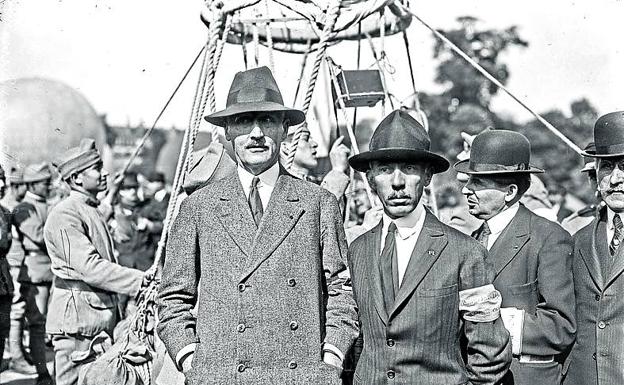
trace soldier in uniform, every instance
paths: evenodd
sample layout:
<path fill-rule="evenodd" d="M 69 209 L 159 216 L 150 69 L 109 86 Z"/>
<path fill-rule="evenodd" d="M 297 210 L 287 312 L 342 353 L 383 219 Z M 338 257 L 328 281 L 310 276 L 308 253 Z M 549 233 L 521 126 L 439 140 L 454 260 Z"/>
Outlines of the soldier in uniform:
<path fill-rule="evenodd" d="M 494 285 L 502 295 L 501 316 L 511 336 L 513 359 L 510 370 L 502 382 L 506 385 L 560 384 L 562 364 L 574 340 L 576 328 L 574 309 L 574 291 L 572 275 L 572 241 L 570 235 L 557 224 L 541 217 L 528 210 L 519 200 L 530 186 L 530 174 L 544 172 L 530 165 L 530 142 L 522 134 L 505 130 L 494 130 L 481 133 L 473 141 L 470 158 L 454 164 L 456 170 L 470 176 L 462 191 L 466 197 L 470 214 L 484 222 L 473 235 L 489 251 L 487 261 L 494 269 Z"/>
<path fill-rule="evenodd" d="M 620 246 L 624 238 L 622 219 L 624 215 L 624 110 L 603 115 L 596 122 L 594 128 L 595 153 L 585 152 L 584 156 L 595 158 L 598 189 L 605 205 L 591 223 L 580 230 L 574 235 L 574 278 L 576 298 L 576 317 L 578 325 L 577 337 L 568 362 L 569 368 L 563 383 L 567 385 L 617 385 L 624 384 L 624 288 L 624 248 Z"/>
<path fill-rule="evenodd" d="M 346 268 L 346 242 L 337 200 L 326 190 L 288 174 L 278 163 L 280 144 L 285 138 L 288 126 L 302 123 L 305 117 L 302 111 L 285 107 L 278 87 L 269 69 L 262 67 L 238 73 L 234 78 L 227 100 L 226 109 L 205 117 L 210 123 L 225 127 L 226 138 L 233 143 L 238 167 L 233 174 L 196 191 L 184 200 L 169 237 L 159 296 L 159 334 L 172 358 L 183 371 L 189 384 L 340 384 L 342 360 L 358 334 L 357 315 Z M 198 309 L 196 317 L 191 311 L 197 303 Z"/>
<path fill-rule="evenodd" d="M 24 251 L 24 259 L 18 279 L 21 293 L 25 301 L 25 317 L 30 333 L 30 354 L 39 379 L 37 384 L 51 384 L 52 380 L 47 369 L 45 353 L 45 326 L 52 278 L 51 265 L 44 239 L 43 231 L 48 215 L 47 197 L 49 193 L 51 178 L 49 166 L 45 162 L 26 166 L 22 180 L 27 186 L 27 191 L 23 200 L 15 208 L 13 214 L 13 220 L 20 241 Z"/>
<path fill-rule="evenodd" d="M 10 271 L 13 284 L 13 299 L 11 307 L 11 326 L 9 334 L 9 352 L 11 357 L 7 367 L 16 372 L 23 374 L 36 374 L 36 369 L 25 358 L 23 343 L 23 334 L 25 307 L 26 307 L 25 300 L 20 289 L 21 285 L 18 279 L 24 260 L 24 250 L 19 235 L 14 224 L 11 225 L 12 241 L 11 246 L 6 256 L 8 262 L 10 267 Z M 9 185 L 9 192 L 2 201 L 5 208 L 12 213 L 15 208 L 23 199 L 27 191 L 27 187 L 23 180 L 23 169 L 20 167 L 13 167 L 8 177 Z"/>
<path fill-rule="evenodd" d="M 9 270 L 9 265 L 6 259 L 6 255 L 11 245 L 12 236 L 11 231 L 10 212 L 0 204 L 0 365 L 2 364 L 5 344 L 5 340 L 8 335 L 10 327 L 10 314 L 13 295 L 13 288 L 12 281 Z M 5 174 L 3 169 L 0 165 L 0 199 L 4 197 L 6 189 L 6 183 Z"/>
<path fill-rule="evenodd" d="M 114 256 L 112 240 L 105 220 L 99 210 L 97 195 L 107 189 L 107 174 L 102 168 L 102 161 L 92 139 L 83 139 L 78 147 L 69 149 L 56 164 L 61 176 L 71 187 L 71 193 L 51 210 L 44 229 L 44 237 L 52 264 L 52 271 L 54 275 L 54 288 L 50 301 L 50 310 L 46 326 L 47 332 L 52 334 L 55 358 L 56 385 L 77 385 L 80 367 L 87 362 L 80 361 L 81 352 L 87 351 L 97 335 L 113 336 L 113 330 L 119 319 L 117 293 L 133 296 L 137 294 L 141 286 L 144 274 L 140 271 L 118 265 Z"/>

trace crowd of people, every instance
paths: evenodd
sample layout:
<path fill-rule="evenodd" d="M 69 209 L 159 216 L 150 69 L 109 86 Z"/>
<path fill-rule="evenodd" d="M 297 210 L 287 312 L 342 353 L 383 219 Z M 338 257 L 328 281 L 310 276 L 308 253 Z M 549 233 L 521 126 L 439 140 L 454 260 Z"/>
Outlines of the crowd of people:
<path fill-rule="evenodd" d="M 285 106 L 277 83 L 268 68 L 261 67 L 235 74 L 224 109 L 204 118 L 225 131 L 226 146 L 216 141 L 193 154 L 181 191 L 169 191 L 163 173 L 124 174 L 111 208 L 98 199 L 109 189 L 108 176 L 93 140 L 85 139 L 50 165 L 42 163 L 0 173 L 0 195 L 5 196 L 0 207 L 0 358 L 7 339 L 4 367 L 37 376 L 37 384 L 72 385 L 82 383 L 85 367 L 97 357 L 97 346 L 113 339 L 115 326 L 133 309 L 137 295 L 159 270 L 157 335 L 172 364 L 187 384 L 534 384 L 599 385 L 624 383 L 624 251 L 618 248 L 624 237 L 624 112 L 607 113 L 595 122 L 594 141 L 585 147 L 583 172 L 595 192 L 595 200 L 576 212 L 566 211 L 561 187 L 545 187 L 537 175 L 547 172 L 531 164 L 531 145 L 524 135 L 504 129 L 487 129 L 475 136 L 463 134 L 466 148 L 454 165 L 461 191 L 442 190 L 437 207 L 431 207 L 431 178 L 452 168 L 449 160 L 431 151 L 430 135 L 408 110 L 394 110 L 379 122 L 366 151 L 352 156 L 341 136 L 330 148 L 331 170 L 318 185 L 307 180 L 318 164 L 315 143 L 306 129 L 295 131 L 306 119 L 302 111 Z M 171 196 L 181 194 L 161 265 L 153 266 Z M 46 366 L 45 350 L 54 349 L 54 381 Z M 50 190 L 54 175 L 58 174 L 65 188 Z"/>

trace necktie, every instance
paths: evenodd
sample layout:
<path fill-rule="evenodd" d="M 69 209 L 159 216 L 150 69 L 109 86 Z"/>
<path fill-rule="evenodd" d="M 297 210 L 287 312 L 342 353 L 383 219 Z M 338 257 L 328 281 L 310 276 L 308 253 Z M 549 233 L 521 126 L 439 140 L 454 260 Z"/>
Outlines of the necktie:
<path fill-rule="evenodd" d="M 248 202 L 251 209 L 252 215 L 256 226 L 259 226 L 261 219 L 263 215 L 263 208 L 258 189 L 259 178 L 255 175 L 252 180 Z"/>
<path fill-rule="evenodd" d="M 620 214 L 615 214 L 613 219 L 614 229 L 614 234 L 609 246 L 609 250 L 612 257 L 615 255 L 622 239 L 622 231 L 624 227 L 622 220 L 619 215 Z"/>
<path fill-rule="evenodd" d="M 396 231 L 396 225 L 392 222 L 389 226 L 385 241 L 384 247 L 381 253 L 379 265 L 382 283 L 384 301 L 385 303 L 386 311 L 389 312 L 394 303 L 396 289 L 398 291 L 398 276 L 396 276 L 397 266 L 397 257 L 395 233 Z"/>
<path fill-rule="evenodd" d="M 487 223 L 488 222 L 483 222 L 483 224 L 476 238 L 476 240 L 480 242 L 486 249 L 488 248 L 488 244 L 489 236 L 491 233 L 491 231 Z"/>

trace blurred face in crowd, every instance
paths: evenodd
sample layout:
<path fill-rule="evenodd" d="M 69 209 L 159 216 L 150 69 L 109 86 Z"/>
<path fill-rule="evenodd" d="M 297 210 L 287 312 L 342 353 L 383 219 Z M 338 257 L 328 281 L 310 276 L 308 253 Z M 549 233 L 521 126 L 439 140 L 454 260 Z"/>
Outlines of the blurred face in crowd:
<path fill-rule="evenodd" d="M 509 184 L 501 183 L 494 178 L 489 178 L 486 176 L 470 175 L 468 181 L 462 190 L 462 194 L 466 196 L 469 213 L 475 217 L 482 220 L 488 220 L 504 210 L 506 208 L 506 204 L 516 198 L 518 190 L 518 186 L 514 184 Z"/>
<path fill-rule="evenodd" d="M 95 196 L 98 193 L 107 190 L 107 182 L 108 172 L 104 170 L 101 162 L 100 162 L 72 176 L 73 184 L 90 193 Z"/>
<path fill-rule="evenodd" d="M 306 128 L 301 134 L 297 147 L 293 163 L 293 167 L 308 170 L 313 170 L 318 166 L 317 151 L 318 144 L 310 137 L 310 133 Z M 283 156 L 287 157 L 290 151 L 293 137 L 288 140 L 281 143 Z"/>
<path fill-rule="evenodd" d="M 233 146 L 240 165 L 252 174 L 257 175 L 268 169 L 278 161 L 280 145 L 286 136 L 286 131 L 287 123 L 284 119 L 284 112 L 249 112 L 235 115 L 227 119 L 226 138 L 232 141 Z"/>
<path fill-rule="evenodd" d="M 609 208 L 618 213 L 624 212 L 624 156 L 620 157 L 606 158 L 597 158 L 597 172 L 598 188 L 603 200 Z"/>
<path fill-rule="evenodd" d="M 49 196 L 51 183 L 51 179 L 47 179 L 45 180 L 32 183 L 29 183 L 28 190 L 32 193 L 44 198 L 46 198 Z"/>
<path fill-rule="evenodd" d="M 23 183 L 13 183 L 10 185 L 11 191 L 13 195 L 17 201 L 21 201 L 24 197 L 27 191 L 27 185 Z"/>
<path fill-rule="evenodd" d="M 384 208 L 385 213 L 393 219 L 401 218 L 411 213 L 417 206 L 422 196 L 424 188 L 430 183 L 432 175 L 431 170 L 427 165 L 420 163 L 414 163 L 403 161 L 392 162 L 372 161 L 370 170 L 367 173 L 370 185 L 373 190 L 378 196 Z"/>
<path fill-rule="evenodd" d="M 152 181 L 146 180 L 142 187 L 143 194 L 145 199 L 149 199 L 153 197 L 158 191 L 163 190 L 165 186 L 163 182 L 157 181 Z"/>
<path fill-rule="evenodd" d="M 139 201 L 138 191 L 137 187 L 125 187 L 121 186 L 123 187 L 119 190 L 119 194 L 120 202 L 126 205 L 134 205 L 138 203 Z"/>

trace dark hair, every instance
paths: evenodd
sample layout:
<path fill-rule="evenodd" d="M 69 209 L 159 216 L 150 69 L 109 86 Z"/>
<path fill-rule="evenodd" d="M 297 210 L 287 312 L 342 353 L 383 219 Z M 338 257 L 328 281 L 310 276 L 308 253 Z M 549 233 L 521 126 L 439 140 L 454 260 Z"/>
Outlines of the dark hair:
<path fill-rule="evenodd" d="M 504 186 L 514 184 L 518 186 L 518 197 L 522 196 L 529 188 L 531 183 L 531 179 L 530 174 L 502 174 L 498 175 L 488 176 L 490 178 L 498 184 Z"/>

